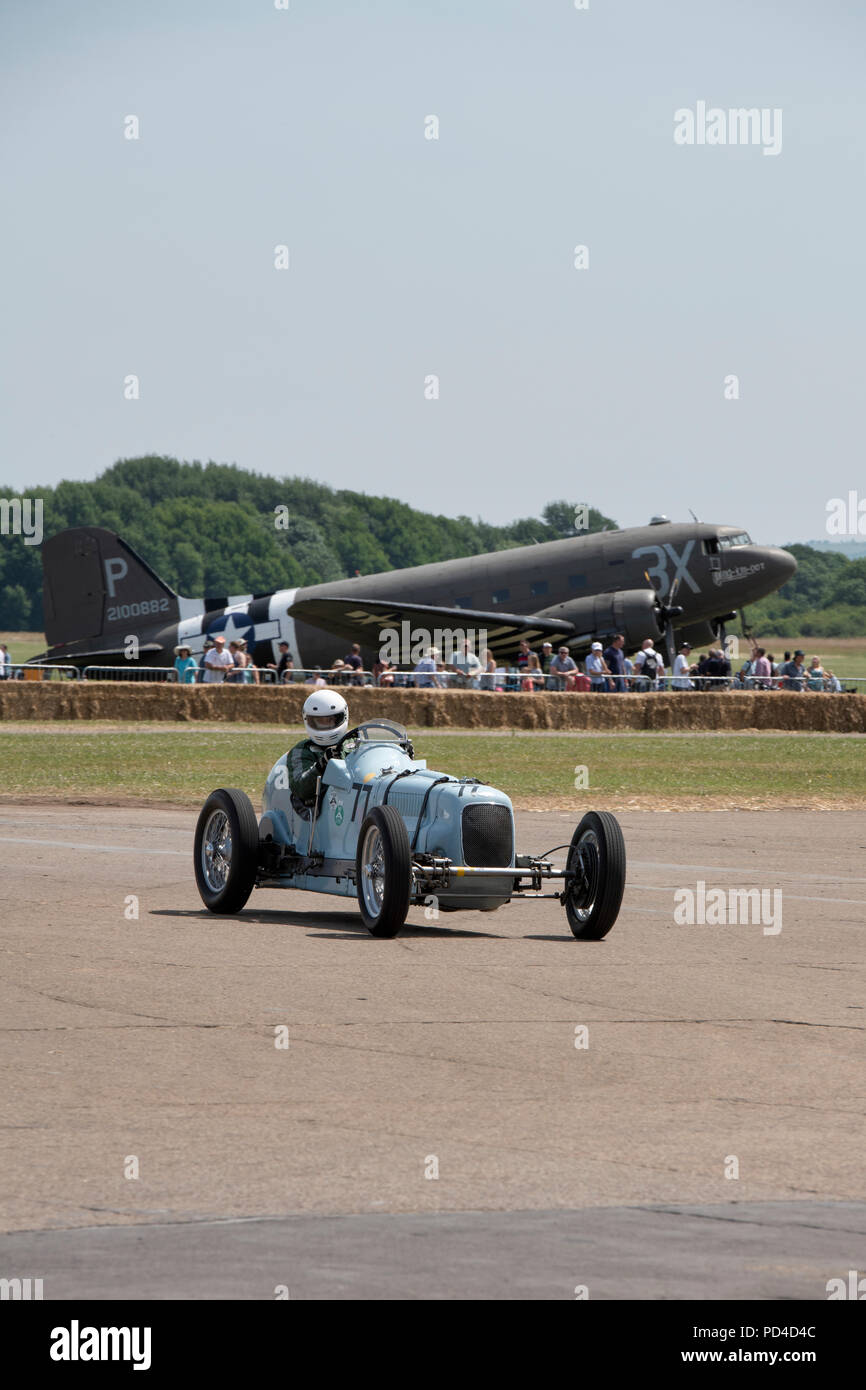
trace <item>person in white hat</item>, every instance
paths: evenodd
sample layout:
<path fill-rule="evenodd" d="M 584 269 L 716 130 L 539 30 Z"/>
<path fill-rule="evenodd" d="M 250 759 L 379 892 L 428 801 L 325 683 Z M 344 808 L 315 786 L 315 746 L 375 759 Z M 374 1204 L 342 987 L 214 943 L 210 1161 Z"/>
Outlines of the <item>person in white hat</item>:
<path fill-rule="evenodd" d="M 174 668 L 177 673 L 176 679 L 178 683 L 194 683 L 198 663 L 192 655 L 188 646 L 181 644 L 174 648 L 175 655 Z"/>
<path fill-rule="evenodd" d="M 556 682 L 554 678 L 551 674 L 551 662 L 553 658 L 553 646 L 549 641 L 542 644 L 542 651 L 540 659 L 540 663 L 541 669 L 545 676 L 544 689 L 549 690 L 556 689 Z"/>
<path fill-rule="evenodd" d="M 590 653 L 586 658 L 585 671 L 590 680 L 590 687 L 593 692 L 606 692 L 608 688 L 609 669 L 603 657 L 603 644 L 599 641 L 594 641 Z"/>
<path fill-rule="evenodd" d="M 204 660 L 204 683 L 211 684 L 217 683 L 222 684 L 225 680 L 228 672 L 233 671 L 235 664 L 234 659 L 230 652 L 226 650 L 224 635 L 214 635 L 214 647 L 206 653 Z"/>
<path fill-rule="evenodd" d="M 427 648 L 424 657 L 418 660 L 414 668 L 414 680 L 417 688 L 441 688 L 442 683 L 437 674 L 438 667 L 437 662 L 439 652 L 435 645 Z"/>
<path fill-rule="evenodd" d="M 691 690 L 695 688 L 694 684 L 690 677 L 691 669 L 691 646 L 688 642 L 681 644 L 673 665 L 673 673 L 672 688 L 678 690 Z"/>

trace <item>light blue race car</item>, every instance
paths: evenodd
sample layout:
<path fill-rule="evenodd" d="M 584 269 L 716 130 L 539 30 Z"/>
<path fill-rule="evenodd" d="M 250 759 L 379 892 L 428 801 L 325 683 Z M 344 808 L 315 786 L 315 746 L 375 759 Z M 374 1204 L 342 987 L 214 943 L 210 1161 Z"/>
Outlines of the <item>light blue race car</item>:
<path fill-rule="evenodd" d="M 370 720 L 349 731 L 327 761 L 312 808 L 292 804 L 286 754 L 275 763 L 265 783 L 259 822 L 247 794 L 237 789 L 215 789 L 204 804 L 196 828 L 194 857 L 197 886 L 204 905 L 215 913 L 239 913 L 254 887 L 290 888 L 357 898 L 363 920 L 374 937 L 394 937 L 402 929 L 410 905 L 434 905 L 441 911 L 494 910 L 515 899 L 556 898 L 563 905 L 574 937 L 600 940 L 616 922 L 625 885 L 625 849 L 620 825 L 610 812 L 590 812 L 583 816 L 568 846 L 565 864 L 557 866 L 548 856 L 515 855 L 513 807 L 507 794 L 475 778 L 459 778 L 428 769 L 425 761 L 416 759 L 406 729 L 388 720 Z"/>

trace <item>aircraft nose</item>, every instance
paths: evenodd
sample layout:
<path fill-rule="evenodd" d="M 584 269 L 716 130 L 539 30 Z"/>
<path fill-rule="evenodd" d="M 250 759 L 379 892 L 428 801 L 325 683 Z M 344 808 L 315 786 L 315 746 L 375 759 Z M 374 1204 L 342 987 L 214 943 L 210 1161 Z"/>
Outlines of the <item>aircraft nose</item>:
<path fill-rule="evenodd" d="M 779 548 L 770 547 L 761 549 L 760 554 L 765 565 L 768 577 L 772 579 L 776 587 L 780 587 L 795 575 L 798 567 L 796 559 L 788 552 Z"/>

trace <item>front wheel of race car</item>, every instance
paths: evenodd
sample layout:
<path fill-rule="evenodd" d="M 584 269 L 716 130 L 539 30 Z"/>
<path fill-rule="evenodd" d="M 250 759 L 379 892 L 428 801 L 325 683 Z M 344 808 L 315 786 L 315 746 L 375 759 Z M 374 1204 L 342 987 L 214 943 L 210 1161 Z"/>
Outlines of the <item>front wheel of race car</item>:
<path fill-rule="evenodd" d="M 220 789 L 211 793 L 204 805 L 198 819 L 195 836 L 194 863 L 196 880 L 201 899 L 207 908 L 214 913 L 229 914 L 239 912 L 245 904 L 254 886 L 258 861 L 258 825 L 252 805 L 245 793 L 237 789 Z"/>
<path fill-rule="evenodd" d="M 605 936 L 617 919 L 624 891 L 626 870 L 626 853 L 621 829 L 615 817 L 607 812 L 589 812 L 581 820 L 572 838 L 566 868 L 574 874 L 568 879 L 563 898 L 570 929 L 577 939 L 599 940 Z"/>
<path fill-rule="evenodd" d="M 405 922 L 410 900 L 411 886 L 411 857 L 408 836 L 403 819 L 393 807 L 385 805 L 374 808 L 364 820 L 358 840 L 356 859 L 356 883 L 359 908 L 365 924 L 373 937 L 395 937 Z"/>

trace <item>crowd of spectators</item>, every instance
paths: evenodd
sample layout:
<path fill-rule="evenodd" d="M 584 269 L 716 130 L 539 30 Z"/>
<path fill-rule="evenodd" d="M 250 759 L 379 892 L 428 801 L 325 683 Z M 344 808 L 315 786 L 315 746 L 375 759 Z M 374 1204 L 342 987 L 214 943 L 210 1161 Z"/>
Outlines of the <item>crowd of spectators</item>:
<path fill-rule="evenodd" d="M 781 660 L 755 643 L 748 657 L 735 671 L 724 649 L 713 647 L 695 661 L 688 642 L 681 643 L 669 674 L 652 638 L 646 638 L 631 658 L 626 654 L 624 635 L 616 634 L 607 646 L 595 640 L 581 665 L 564 644 L 555 653 L 549 641 L 534 652 L 528 641 L 520 641 L 517 653 L 509 661 L 498 660 L 488 648 L 478 655 L 468 640 L 446 661 L 439 649 L 430 645 L 410 669 L 402 669 L 380 656 L 369 671 L 365 670 L 360 645 L 352 644 L 347 654 L 326 668 L 296 668 L 288 642 L 278 643 L 279 657 L 260 668 L 255 665 L 243 639 L 208 638 L 198 658 L 182 643 L 174 648 L 174 672 L 178 683 L 231 684 L 300 683 L 317 687 L 351 685 L 429 689 L 459 688 L 506 692 L 571 692 L 618 693 L 655 691 L 782 690 L 797 692 L 842 692 L 841 680 L 814 655 L 806 666 L 804 650 L 785 651 Z M 13 668 L 6 645 L 0 642 L 0 680 L 22 675 L 26 667 Z"/>
<path fill-rule="evenodd" d="M 379 657 L 368 673 L 364 668 L 360 644 L 353 644 L 345 657 L 335 659 L 329 668 L 296 669 L 287 641 L 279 643 L 279 658 L 258 671 L 243 640 L 208 639 L 198 660 L 185 645 L 176 647 L 174 667 L 179 682 L 227 683 L 296 682 L 319 687 L 369 684 L 382 687 L 410 687 L 422 689 L 468 688 L 491 691 L 628 693 L 662 690 L 689 691 L 741 689 L 842 692 L 841 681 L 813 655 L 807 668 L 803 650 L 785 651 L 781 661 L 757 644 L 736 672 L 723 648 L 713 647 L 693 662 L 690 643 L 681 643 L 670 673 L 650 637 L 631 658 L 626 654 L 624 635 L 616 634 L 607 645 L 595 640 L 581 667 L 564 644 L 554 653 L 551 642 L 544 642 L 536 653 L 525 639 L 511 662 L 498 661 L 488 648 L 478 656 L 467 639 L 448 662 L 436 646 L 429 646 L 409 671 Z M 0 677 L 3 671 L 4 650 L 0 644 Z"/>
<path fill-rule="evenodd" d="M 197 660 L 192 654 L 189 647 L 181 644 L 175 647 L 174 667 L 178 683 L 185 684 L 199 683 L 208 684 L 259 684 L 262 677 L 247 649 L 247 642 L 241 639 L 233 639 L 226 647 L 225 636 L 218 635 L 213 639 L 208 638 L 205 642 L 201 655 Z"/>
<path fill-rule="evenodd" d="M 523 640 L 512 663 L 498 663 L 488 649 L 479 659 L 466 641 L 460 654 L 447 663 L 435 647 L 429 647 L 410 672 L 397 672 L 393 666 L 374 668 L 373 684 L 412 685 L 418 688 L 469 688 L 499 691 L 588 691 L 596 693 L 650 692 L 659 690 L 698 691 L 741 689 L 841 692 L 841 681 L 814 656 L 806 669 L 803 651 L 786 652 L 780 663 L 762 647 L 754 646 L 750 655 L 735 672 L 725 650 L 717 646 L 693 662 L 690 643 L 682 642 L 670 672 L 650 637 L 631 658 L 626 654 L 624 635 L 616 634 L 606 648 L 600 640 L 593 643 L 581 666 L 564 645 L 554 654 L 552 644 L 545 642 L 537 653 Z"/>
<path fill-rule="evenodd" d="M 843 688 L 840 680 L 832 671 L 823 667 L 820 657 L 813 656 L 808 667 L 804 666 L 805 654 L 801 649 L 785 651 L 781 662 L 763 647 L 754 645 L 750 654 L 735 672 L 722 649 L 712 649 L 696 663 L 690 664 L 690 649 L 686 643 L 681 648 L 674 669 L 673 687 L 681 689 L 703 689 L 722 688 L 770 690 L 841 692 Z"/>

